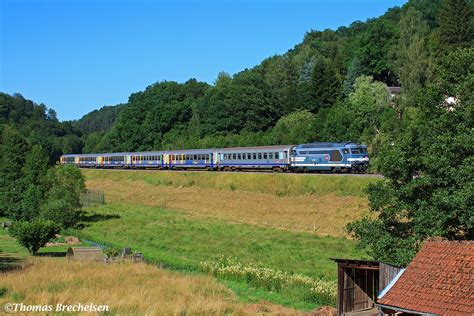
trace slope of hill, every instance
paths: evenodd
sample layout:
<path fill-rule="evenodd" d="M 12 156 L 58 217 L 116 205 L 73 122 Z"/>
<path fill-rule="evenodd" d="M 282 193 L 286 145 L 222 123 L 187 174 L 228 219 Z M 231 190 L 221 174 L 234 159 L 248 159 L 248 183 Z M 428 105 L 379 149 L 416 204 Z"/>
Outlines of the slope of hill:
<path fill-rule="evenodd" d="M 125 104 L 120 104 L 113 106 L 104 106 L 98 110 L 93 111 L 88 113 L 78 120 L 73 121 L 70 123 L 85 134 L 97 133 L 101 133 L 106 131 L 111 128 L 111 127 L 116 120 L 118 116 L 124 105 Z"/>

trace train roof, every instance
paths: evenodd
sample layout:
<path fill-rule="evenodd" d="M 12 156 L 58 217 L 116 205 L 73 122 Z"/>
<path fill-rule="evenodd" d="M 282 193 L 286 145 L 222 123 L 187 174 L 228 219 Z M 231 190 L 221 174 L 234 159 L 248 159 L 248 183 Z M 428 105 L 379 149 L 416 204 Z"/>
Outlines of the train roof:
<path fill-rule="evenodd" d="M 301 144 L 296 146 L 296 149 L 319 148 L 331 148 L 350 147 L 359 147 L 363 146 L 366 147 L 365 145 L 353 142 L 313 142 L 315 143 L 311 143 Z"/>
<path fill-rule="evenodd" d="M 289 150 L 296 145 L 276 145 L 274 146 L 261 146 L 243 147 L 239 147 L 221 148 L 217 149 L 221 152 L 228 151 L 257 151 L 276 150 Z"/>
<path fill-rule="evenodd" d="M 204 149 L 188 149 L 168 150 L 154 151 L 132 152 L 106 153 L 75 154 L 67 154 L 62 157 L 74 157 L 78 156 L 85 157 L 108 156 L 138 155 L 158 155 L 168 153 L 172 154 L 189 153 L 194 153 L 198 154 L 203 153 L 211 153 L 217 151 L 221 152 L 230 151 L 254 151 L 277 150 L 289 150 L 296 145 L 277 145 L 275 146 L 264 146 L 242 147 L 216 148 Z"/>

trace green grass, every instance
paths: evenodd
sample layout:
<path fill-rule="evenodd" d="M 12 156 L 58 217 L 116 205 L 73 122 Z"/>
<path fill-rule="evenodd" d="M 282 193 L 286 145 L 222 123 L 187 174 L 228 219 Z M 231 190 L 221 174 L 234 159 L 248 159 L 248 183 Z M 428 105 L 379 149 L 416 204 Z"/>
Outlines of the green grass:
<path fill-rule="evenodd" d="M 19 258 L 26 258 L 28 255 L 28 251 L 22 246 L 12 237 L 8 234 L 8 230 L 1 228 L 0 229 L 0 254 L 2 255 L 6 255 Z"/>
<path fill-rule="evenodd" d="M 313 303 L 302 300 L 297 297 L 295 298 L 293 293 L 289 292 L 284 292 L 270 291 L 252 286 L 245 283 L 232 280 L 219 280 L 235 293 L 241 302 L 248 303 L 258 303 L 262 301 L 269 301 L 275 304 L 291 307 L 296 309 L 305 310 L 309 311 L 315 309 L 315 304 Z"/>
<path fill-rule="evenodd" d="M 103 179 L 105 178 L 117 181 L 130 180 L 143 180 L 151 184 L 179 187 L 189 187 L 194 186 L 205 189 L 238 190 L 252 192 L 272 194 L 279 196 L 310 194 L 320 195 L 331 194 L 335 194 L 339 196 L 365 196 L 365 189 L 368 184 L 381 180 L 379 178 L 369 177 L 359 177 L 343 175 L 311 175 L 244 173 L 192 172 L 178 172 L 180 171 L 166 172 L 126 171 L 94 170 L 81 170 L 87 179 Z"/>
<path fill-rule="evenodd" d="M 184 212 L 151 207 L 114 204 L 90 208 L 89 213 L 103 216 L 105 220 L 86 223 L 86 228 L 78 233 L 81 237 L 100 243 L 118 248 L 130 247 L 134 250 L 143 252 L 147 259 L 168 268 L 187 271 L 200 271 L 202 262 L 217 261 L 223 257 L 230 257 L 242 262 L 292 273 L 297 273 L 334 282 L 337 278 L 336 264 L 329 258 L 365 258 L 364 254 L 356 249 L 354 242 L 343 238 L 331 237 L 320 237 L 307 233 L 292 232 L 243 224 L 231 224 L 220 220 L 188 218 Z M 239 282 L 231 282 L 243 296 L 242 300 L 250 300 L 256 293 L 268 300 L 298 308 L 314 308 L 315 305 L 308 302 L 295 292 L 277 293 L 262 290 L 254 291 L 250 285 Z"/>
<path fill-rule="evenodd" d="M 26 248 L 20 244 L 12 237 L 8 234 L 8 230 L 0 228 L 0 265 L 5 264 L 9 261 L 5 258 L 15 258 L 19 263 L 25 259 L 30 255 Z M 39 249 L 38 254 L 66 252 L 70 245 L 54 245 L 56 246 L 43 247 Z M 89 244 L 85 242 L 81 242 L 80 244 L 73 246 L 88 246 Z M 8 219 L 0 217 L 0 221 L 8 221 Z"/>

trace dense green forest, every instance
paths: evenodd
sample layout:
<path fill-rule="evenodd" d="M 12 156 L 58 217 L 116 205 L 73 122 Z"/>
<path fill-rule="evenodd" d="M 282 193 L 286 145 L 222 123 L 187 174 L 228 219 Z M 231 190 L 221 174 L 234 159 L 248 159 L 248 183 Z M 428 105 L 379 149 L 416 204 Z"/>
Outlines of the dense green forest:
<path fill-rule="evenodd" d="M 52 109 L 48 109 L 44 104 L 37 104 L 30 100 L 25 99 L 21 94 L 8 95 L 4 93 L 0 93 L 0 136 L 7 125 L 16 129 L 26 140 L 30 146 L 39 145 L 48 153 L 50 163 L 54 164 L 63 153 L 76 153 L 81 151 L 83 147 L 82 132 L 71 124 L 71 122 L 59 122 L 56 112 Z"/>
<path fill-rule="evenodd" d="M 54 162 L 61 153 L 126 151 L 301 143 L 313 141 L 356 141 L 368 144 L 373 167 L 386 178 L 369 188 L 370 208 L 375 214 L 352 224 L 347 228 L 375 258 L 402 265 L 411 259 L 423 240 L 431 236 L 440 236 L 452 239 L 474 239 L 474 179 L 474 116 L 473 93 L 474 89 L 473 2 L 466 0 L 411 0 L 403 6 L 390 9 L 382 16 L 335 30 L 313 31 L 306 33 L 302 42 L 284 54 L 270 57 L 254 67 L 232 75 L 222 72 L 212 85 L 191 79 L 184 83 L 165 81 L 150 85 L 144 91 L 133 93 L 126 104 L 94 111 L 76 122 L 58 122 L 55 112 L 17 95 L 0 94 L 0 121 L 2 164 L 11 164 L 5 153 L 18 157 L 16 153 L 28 150 L 9 148 L 8 133 L 22 136 L 30 149 L 37 145 L 48 153 L 50 162 Z M 401 86 L 401 94 L 396 96 L 390 93 L 389 86 Z M 1 171 L 13 179 L 15 175 L 6 169 Z M 8 192 L 1 193 L 6 199 L 14 191 Z"/>
<path fill-rule="evenodd" d="M 305 35 L 303 41 L 285 54 L 272 56 L 251 69 L 246 69 L 232 76 L 222 71 L 212 85 L 191 79 L 184 83 L 170 82 L 158 82 L 130 96 L 128 103 L 115 110 L 112 106 L 93 112 L 73 124 L 84 132 L 84 152 L 155 150 L 161 149 L 299 143 L 313 141 L 338 141 L 351 140 L 367 143 L 375 156 L 381 144 L 396 134 L 410 109 L 416 107 L 415 98 L 428 84 L 437 80 L 436 68 L 442 55 L 455 48 L 471 46 L 472 42 L 472 4 L 464 1 L 440 1 L 412 0 L 401 8 L 397 7 L 390 9 L 382 16 L 335 30 L 311 31 Z M 401 97 L 393 99 L 386 86 L 402 86 Z"/>

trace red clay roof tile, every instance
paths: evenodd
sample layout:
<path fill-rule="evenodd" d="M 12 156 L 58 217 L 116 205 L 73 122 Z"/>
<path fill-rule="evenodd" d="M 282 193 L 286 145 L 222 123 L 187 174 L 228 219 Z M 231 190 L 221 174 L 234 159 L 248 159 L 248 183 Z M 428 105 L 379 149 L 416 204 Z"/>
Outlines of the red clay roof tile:
<path fill-rule="evenodd" d="M 425 242 L 420 250 L 401 276 L 388 292 L 378 301 L 379 304 L 401 308 L 420 312 L 431 313 L 439 315 L 474 315 L 474 241 L 451 241 L 437 240 Z"/>

